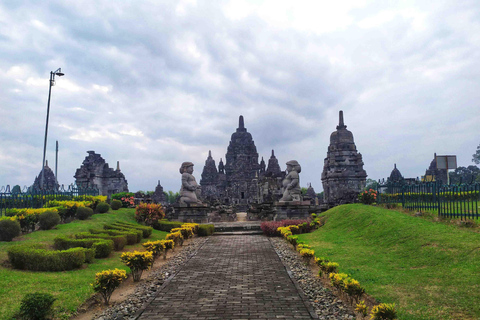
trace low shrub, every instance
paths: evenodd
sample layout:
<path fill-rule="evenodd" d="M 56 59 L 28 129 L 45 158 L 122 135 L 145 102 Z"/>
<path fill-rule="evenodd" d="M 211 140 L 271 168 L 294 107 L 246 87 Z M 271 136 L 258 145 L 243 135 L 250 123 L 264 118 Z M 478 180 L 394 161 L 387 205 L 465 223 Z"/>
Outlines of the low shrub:
<path fill-rule="evenodd" d="M 63 271 L 72 270 L 81 267 L 84 262 L 86 262 L 86 252 L 90 249 L 80 248 L 74 248 L 66 250 L 47 250 L 34 245 L 19 245 L 11 247 L 7 250 L 8 254 L 8 258 L 13 267 L 17 269 L 35 271 Z M 89 257 L 91 255 L 92 251 L 90 251 Z"/>
<path fill-rule="evenodd" d="M 187 239 L 193 237 L 193 230 L 190 228 L 181 226 L 183 227 L 179 228 L 175 228 L 170 231 L 172 233 L 177 232 L 181 232 L 182 235 L 184 239 Z"/>
<path fill-rule="evenodd" d="M 54 296 L 48 293 L 42 293 L 37 292 L 33 293 L 29 293 L 25 295 L 21 302 L 20 309 L 20 314 L 24 319 L 35 320 L 42 320 L 47 318 L 52 312 L 52 307 L 55 300 Z"/>
<path fill-rule="evenodd" d="M 93 215 L 93 211 L 91 208 L 87 207 L 78 207 L 76 211 L 76 215 L 77 219 L 81 220 L 85 220 L 89 218 Z"/>
<path fill-rule="evenodd" d="M 138 282 L 140 280 L 143 270 L 147 270 L 153 263 L 153 254 L 150 252 L 141 252 L 135 251 L 133 252 L 126 252 L 121 255 L 121 261 L 127 265 L 131 269 L 134 282 Z"/>
<path fill-rule="evenodd" d="M 359 193 L 358 198 L 361 203 L 368 205 L 370 205 L 376 202 L 377 195 L 377 191 L 376 191 L 372 189 L 367 190 L 369 191 L 365 190 L 364 192 Z"/>
<path fill-rule="evenodd" d="M 358 301 L 365 292 L 365 290 L 360 284 L 357 280 L 350 278 L 346 278 L 348 279 L 344 279 L 343 288 L 346 294 L 357 301 Z"/>
<path fill-rule="evenodd" d="M 334 262 L 322 262 L 320 265 L 320 271 L 322 271 L 328 274 L 333 273 L 337 273 L 338 271 L 339 264 Z"/>
<path fill-rule="evenodd" d="M 160 240 L 156 240 L 158 241 L 149 241 L 142 244 L 146 251 L 152 252 L 152 253 L 155 259 L 161 253 L 165 251 L 165 244 Z"/>
<path fill-rule="evenodd" d="M 122 270 L 115 268 L 117 269 L 111 270 L 105 270 L 95 274 L 95 282 L 92 284 L 94 291 L 100 293 L 104 299 L 105 305 L 108 305 L 112 294 L 115 289 L 121 284 L 123 280 L 127 278 L 126 271 Z"/>
<path fill-rule="evenodd" d="M 298 236 L 290 235 L 287 237 L 287 241 L 295 247 L 293 248 L 296 248 L 298 239 Z"/>
<path fill-rule="evenodd" d="M 85 232 L 81 232 L 83 233 L 78 233 L 73 236 L 77 239 L 90 239 L 94 238 L 112 240 L 114 245 L 114 249 L 115 251 L 119 251 L 123 249 L 127 243 L 127 236 L 125 235 L 109 235 L 105 233 L 93 234 L 94 233 Z M 136 240 L 136 236 L 135 234 L 135 238 Z"/>
<path fill-rule="evenodd" d="M 49 230 L 56 226 L 56 225 L 60 223 L 61 218 L 59 214 L 57 212 L 51 211 L 47 211 L 41 214 L 40 213 L 38 220 L 40 229 L 45 230 Z"/>
<path fill-rule="evenodd" d="M 180 228 L 183 224 L 182 222 L 163 220 L 158 220 L 152 224 L 152 227 L 156 230 L 162 231 L 169 232 L 174 228 Z"/>
<path fill-rule="evenodd" d="M 280 232 L 278 230 L 279 227 L 285 227 L 291 225 L 301 225 L 305 223 L 309 224 L 309 221 L 304 219 L 300 219 L 298 220 L 292 220 L 270 221 L 266 221 L 262 222 L 261 227 L 262 230 L 265 235 L 270 237 L 277 236 L 281 236 Z"/>
<path fill-rule="evenodd" d="M 330 282 L 332 286 L 339 290 L 339 291 L 344 289 L 344 282 L 348 277 L 348 275 L 343 273 L 330 273 L 329 276 Z"/>
<path fill-rule="evenodd" d="M 366 317 L 368 314 L 368 308 L 365 304 L 365 301 L 363 300 L 358 303 L 357 303 L 355 307 L 355 311 L 362 315 L 362 317 Z"/>
<path fill-rule="evenodd" d="M 179 245 L 183 245 L 184 238 L 183 237 L 181 232 L 174 232 L 167 234 L 165 238 L 167 240 L 173 240 L 175 244 L 175 246 Z"/>
<path fill-rule="evenodd" d="M 393 320 L 397 318 L 397 312 L 395 308 L 395 304 L 381 303 L 381 304 L 374 306 L 371 311 L 371 319 L 374 320 Z"/>
<path fill-rule="evenodd" d="M 301 249 L 299 252 L 301 256 L 307 264 L 309 262 L 314 255 L 314 250 L 310 249 Z"/>
<path fill-rule="evenodd" d="M 111 205 L 110 205 L 112 209 L 113 210 L 117 210 L 121 208 L 122 208 L 122 202 L 120 200 L 116 200 L 116 199 L 111 201 Z"/>
<path fill-rule="evenodd" d="M 215 230 L 215 228 L 213 224 L 202 224 L 198 226 L 198 236 L 202 237 L 207 236 L 209 236 L 213 234 Z"/>
<path fill-rule="evenodd" d="M 150 226 L 154 224 L 155 222 L 164 218 L 165 213 L 161 204 L 149 203 L 140 203 L 135 210 L 135 216 L 136 220 Z"/>
<path fill-rule="evenodd" d="M 199 224 L 195 223 L 185 223 L 180 227 L 188 227 L 192 228 L 192 229 L 194 233 L 194 234 L 198 234 Z"/>
<path fill-rule="evenodd" d="M 4 218 L 0 219 L 0 241 L 12 241 L 12 239 L 20 235 L 21 229 L 20 223 L 17 221 L 10 218 Z"/>
<path fill-rule="evenodd" d="M 167 254 L 168 250 L 173 250 L 175 245 L 173 240 L 160 240 L 161 243 L 164 248 L 163 255 L 165 261 Z"/>
<path fill-rule="evenodd" d="M 99 202 L 96 207 L 96 212 L 101 214 L 104 213 L 108 212 L 110 208 L 110 205 L 108 203 L 104 202 Z"/>
<path fill-rule="evenodd" d="M 113 250 L 114 246 L 113 240 L 105 239 L 94 238 L 86 239 L 73 239 L 63 236 L 57 236 L 54 240 L 54 247 L 58 250 L 66 250 L 72 248 L 78 247 L 87 248 L 95 248 L 95 258 L 104 258 L 108 257 Z"/>

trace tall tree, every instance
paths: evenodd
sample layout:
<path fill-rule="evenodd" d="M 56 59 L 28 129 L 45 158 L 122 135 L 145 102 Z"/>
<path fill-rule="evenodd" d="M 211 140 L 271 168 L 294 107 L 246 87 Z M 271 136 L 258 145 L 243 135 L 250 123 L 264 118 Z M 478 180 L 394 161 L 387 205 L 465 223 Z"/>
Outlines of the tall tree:
<path fill-rule="evenodd" d="M 473 156 L 472 161 L 477 164 L 480 164 L 480 144 L 477 148 L 475 155 L 474 153 Z"/>

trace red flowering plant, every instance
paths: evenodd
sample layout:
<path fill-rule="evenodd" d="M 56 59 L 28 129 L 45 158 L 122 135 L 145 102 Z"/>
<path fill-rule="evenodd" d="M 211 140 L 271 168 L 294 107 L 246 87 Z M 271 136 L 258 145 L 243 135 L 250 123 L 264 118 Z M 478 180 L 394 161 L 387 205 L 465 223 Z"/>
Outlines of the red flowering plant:
<path fill-rule="evenodd" d="M 135 214 L 136 220 L 139 222 L 143 222 L 147 225 L 151 225 L 157 221 L 163 219 L 165 215 L 163 208 L 161 204 L 147 203 L 141 203 L 136 207 Z"/>
<path fill-rule="evenodd" d="M 365 191 L 360 193 L 358 196 L 359 201 L 364 204 L 370 205 L 376 202 L 377 196 L 377 191 L 376 191 L 372 189 L 367 190 L 369 191 L 365 190 Z"/>
<path fill-rule="evenodd" d="M 133 196 L 129 197 L 125 196 L 127 197 L 123 197 L 119 200 L 122 202 L 122 207 L 135 207 L 134 198 Z"/>

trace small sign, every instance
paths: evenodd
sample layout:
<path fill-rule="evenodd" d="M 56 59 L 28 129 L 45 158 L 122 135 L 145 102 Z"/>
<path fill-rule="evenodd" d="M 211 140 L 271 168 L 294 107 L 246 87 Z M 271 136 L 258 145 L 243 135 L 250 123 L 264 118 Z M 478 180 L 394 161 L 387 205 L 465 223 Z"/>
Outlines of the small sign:
<path fill-rule="evenodd" d="M 445 170 L 456 169 L 457 167 L 457 160 L 455 155 L 445 155 L 441 156 L 436 156 L 436 161 L 437 169 L 447 169 Z"/>

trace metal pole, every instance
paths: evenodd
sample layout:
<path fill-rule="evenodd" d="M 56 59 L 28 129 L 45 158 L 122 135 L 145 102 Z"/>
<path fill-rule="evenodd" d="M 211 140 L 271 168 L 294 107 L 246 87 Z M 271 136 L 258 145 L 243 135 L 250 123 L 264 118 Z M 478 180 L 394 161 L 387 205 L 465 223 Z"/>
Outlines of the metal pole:
<path fill-rule="evenodd" d="M 58 153 L 59 149 L 58 144 L 58 139 L 56 142 L 56 151 L 55 168 L 55 177 L 57 184 L 58 182 L 57 170 L 58 168 Z"/>
<path fill-rule="evenodd" d="M 45 163 L 46 151 L 47 137 L 48 131 L 49 113 L 50 105 L 51 93 L 51 89 L 53 84 L 54 78 L 54 73 L 52 70 L 50 73 L 49 96 L 48 94 L 47 110 L 46 123 L 45 131 L 44 144 L 43 157 L 42 166 L 40 188 L 42 188 L 43 190 L 44 184 L 44 171 Z"/>

